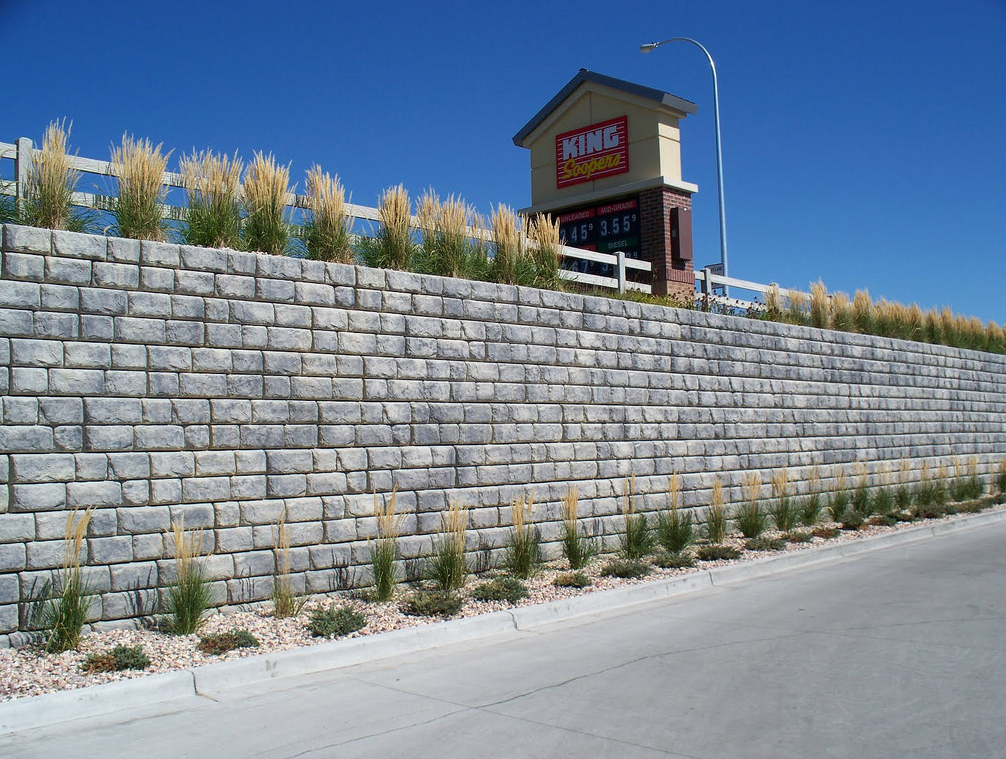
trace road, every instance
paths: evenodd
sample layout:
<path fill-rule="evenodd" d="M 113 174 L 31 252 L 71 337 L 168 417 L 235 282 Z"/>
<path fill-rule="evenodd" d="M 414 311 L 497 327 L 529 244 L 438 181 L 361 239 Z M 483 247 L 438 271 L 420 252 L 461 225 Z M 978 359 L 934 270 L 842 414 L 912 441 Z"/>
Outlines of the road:
<path fill-rule="evenodd" d="M 450 757 L 686 757 L 708 759 L 859 757 L 1002 757 L 1006 749 L 1006 522 L 999 522 L 768 577 L 705 590 L 600 616 L 408 655 L 311 676 L 278 681 L 211 699 L 200 697 L 0 737 L 0 756 L 27 759 L 56 756 L 233 759 Z"/>

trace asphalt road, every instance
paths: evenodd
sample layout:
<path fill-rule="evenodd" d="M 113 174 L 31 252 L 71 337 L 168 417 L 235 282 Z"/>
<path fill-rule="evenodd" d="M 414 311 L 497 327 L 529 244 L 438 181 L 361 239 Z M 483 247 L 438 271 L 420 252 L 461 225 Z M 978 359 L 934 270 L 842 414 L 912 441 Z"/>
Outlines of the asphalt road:
<path fill-rule="evenodd" d="M 999 522 L 764 578 L 718 587 L 609 614 L 393 658 L 323 674 L 278 681 L 212 698 L 197 697 L 0 737 L 1 757 L 107 757 L 249 759 L 391 757 L 685 757 L 727 759 L 850 757 L 1006 757 L 1006 522 Z"/>

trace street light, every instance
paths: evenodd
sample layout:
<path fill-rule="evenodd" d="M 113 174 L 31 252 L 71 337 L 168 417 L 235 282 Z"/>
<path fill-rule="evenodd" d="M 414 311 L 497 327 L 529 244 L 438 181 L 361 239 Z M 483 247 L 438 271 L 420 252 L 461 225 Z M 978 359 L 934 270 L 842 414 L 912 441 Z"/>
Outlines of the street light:
<path fill-rule="evenodd" d="M 696 40 L 685 37 L 677 37 L 657 42 L 640 45 L 640 51 L 645 54 L 651 52 L 660 46 L 670 42 L 681 41 L 687 42 L 699 48 L 705 55 L 708 60 L 712 74 L 714 105 L 714 125 L 716 141 L 716 148 L 718 191 L 720 231 L 720 247 L 722 272 L 724 276 L 728 276 L 725 207 L 723 182 L 721 138 L 719 120 L 718 82 L 715 64 L 711 55 L 707 49 Z M 728 288 L 724 285 L 724 294 L 728 296 Z"/>

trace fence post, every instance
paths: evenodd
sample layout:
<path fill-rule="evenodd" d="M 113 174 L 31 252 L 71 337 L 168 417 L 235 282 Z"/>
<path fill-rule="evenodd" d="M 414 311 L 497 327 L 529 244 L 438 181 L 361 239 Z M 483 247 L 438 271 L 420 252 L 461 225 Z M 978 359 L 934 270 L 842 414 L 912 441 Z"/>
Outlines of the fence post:
<path fill-rule="evenodd" d="M 617 259 L 618 293 L 625 293 L 627 288 L 626 283 L 626 255 L 624 251 L 620 250 L 616 252 Z"/>
<path fill-rule="evenodd" d="M 25 190 L 27 182 L 29 166 L 32 152 L 32 142 L 30 138 L 21 137 L 17 139 L 16 143 L 15 164 L 15 174 L 16 178 L 15 189 L 15 195 L 16 201 L 22 201 L 25 197 Z"/>

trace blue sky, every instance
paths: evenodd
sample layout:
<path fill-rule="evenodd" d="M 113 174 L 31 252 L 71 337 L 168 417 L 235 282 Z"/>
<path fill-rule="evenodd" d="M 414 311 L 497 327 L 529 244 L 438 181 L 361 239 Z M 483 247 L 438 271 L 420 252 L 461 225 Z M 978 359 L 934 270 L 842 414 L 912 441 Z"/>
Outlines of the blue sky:
<path fill-rule="evenodd" d="M 696 264 L 718 261 L 718 227 L 710 77 L 700 51 L 677 43 L 643 57 L 639 44 L 675 36 L 693 36 L 710 49 L 719 70 L 726 201 L 731 275 L 804 289 L 820 276 L 831 289 L 869 288 L 871 294 L 1006 321 L 1001 283 L 1006 279 L 1006 97 L 1006 2 L 1000 0 L 817 3 L 798 0 L 615 3 L 610 1 L 488 3 L 204 2 L 139 3 L 0 0 L 0 46 L 7 62 L 0 130 L 0 141 L 40 136 L 49 121 L 64 116 L 73 121 L 72 143 L 82 157 L 104 158 L 124 131 L 162 143 L 177 156 L 196 147 L 251 155 L 254 150 L 273 151 L 299 181 L 315 161 L 342 178 L 354 202 L 373 206 L 381 189 L 402 182 L 415 196 L 430 185 L 442 194 L 459 193 L 483 211 L 499 201 L 519 208 L 529 203 L 529 156 L 510 137 L 582 67 L 662 89 L 699 104 L 699 113 L 682 124 L 683 176 L 701 189 L 694 199 Z"/>

